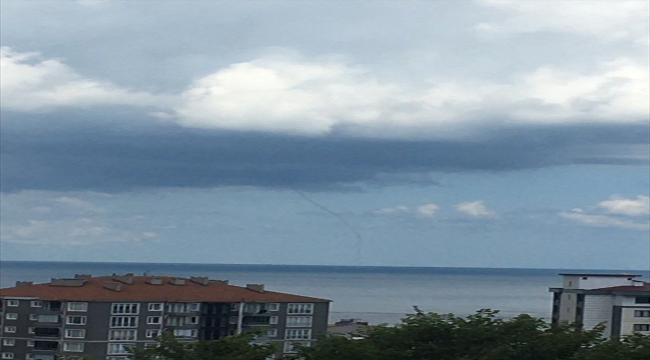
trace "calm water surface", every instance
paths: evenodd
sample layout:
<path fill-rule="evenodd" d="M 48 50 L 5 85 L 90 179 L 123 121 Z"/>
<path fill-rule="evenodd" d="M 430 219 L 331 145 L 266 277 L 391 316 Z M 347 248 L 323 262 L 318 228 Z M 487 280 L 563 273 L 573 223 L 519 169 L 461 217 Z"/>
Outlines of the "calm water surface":
<path fill-rule="evenodd" d="M 531 269 L 436 268 L 311 266 L 266 265 L 178 264 L 132 263 L 35 262 L 22 262 L 6 261 L 0 263 L 0 287 L 13 286 L 17 280 L 46 282 L 53 277 L 70 277 L 78 272 L 99 275 L 131 272 L 137 274 L 191 276 L 208 276 L 214 279 L 226 279 L 235 285 L 244 285 L 248 283 L 264 283 L 269 290 L 326 298 L 332 300 L 330 322 L 343 318 L 360 318 L 373 323 L 396 323 L 416 306 L 425 311 L 466 315 L 482 308 L 499 309 L 504 317 L 511 317 L 523 313 L 545 318 L 550 316 L 551 296 L 547 288 L 561 286 L 560 272 L 623 272 L 641 274 L 647 278 L 650 272 L 625 270 Z"/>

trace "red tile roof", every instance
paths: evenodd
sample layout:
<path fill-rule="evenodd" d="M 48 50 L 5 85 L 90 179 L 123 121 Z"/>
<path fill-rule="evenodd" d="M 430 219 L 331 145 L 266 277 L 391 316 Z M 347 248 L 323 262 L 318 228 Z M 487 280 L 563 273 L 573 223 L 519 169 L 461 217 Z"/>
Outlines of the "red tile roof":
<path fill-rule="evenodd" d="M 181 302 L 327 302 L 331 300 L 270 291 L 259 292 L 245 287 L 231 285 L 221 282 L 209 281 L 206 286 L 186 279 L 184 285 L 176 285 L 169 283 L 174 277 L 140 276 L 132 276 L 132 284 L 121 283 L 119 291 L 110 290 L 103 285 L 108 282 L 116 282 L 113 276 L 101 276 L 88 278 L 83 286 L 55 286 L 48 283 L 20 286 L 0 289 L 0 297 L 33 297 L 46 300 L 97 301 L 158 301 Z M 162 284 L 158 285 L 151 284 L 146 281 L 155 278 L 162 279 Z"/>
<path fill-rule="evenodd" d="M 594 289 L 595 290 L 619 291 L 626 292 L 643 292 L 650 293 L 650 283 L 644 283 L 643 285 L 639 286 L 621 286 L 609 287 Z"/>

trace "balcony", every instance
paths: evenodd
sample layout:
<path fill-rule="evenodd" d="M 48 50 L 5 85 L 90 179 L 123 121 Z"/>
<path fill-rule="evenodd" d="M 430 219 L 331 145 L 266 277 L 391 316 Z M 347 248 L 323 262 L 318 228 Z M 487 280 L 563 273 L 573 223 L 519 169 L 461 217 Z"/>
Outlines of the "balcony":
<path fill-rule="evenodd" d="M 60 337 L 60 329 L 58 328 L 35 328 L 34 331 L 34 336 L 37 337 L 47 337 L 56 338 Z"/>
<path fill-rule="evenodd" d="M 60 323 L 60 316 L 58 315 L 46 315 L 40 314 L 42 315 L 38 315 L 36 320 L 38 323 L 45 324 L 56 324 Z"/>
<path fill-rule="evenodd" d="M 47 351 L 57 351 L 59 346 L 58 342 L 54 341 L 34 341 L 34 350 Z"/>
<path fill-rule="evenodd" d="M 244 316 L 243 321 L 242 319 L 242 324 L 246 326 L 265 325 L 269 325 L 270 323 L 270 316 L 263 316 L 257 315 L 255 316 Z"/>

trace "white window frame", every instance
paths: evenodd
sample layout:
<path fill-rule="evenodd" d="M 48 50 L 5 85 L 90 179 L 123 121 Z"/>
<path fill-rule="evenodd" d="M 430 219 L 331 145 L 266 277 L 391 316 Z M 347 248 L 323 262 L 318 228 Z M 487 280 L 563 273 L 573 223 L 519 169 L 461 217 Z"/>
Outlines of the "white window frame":
<path fill-rule="evenodd" d="M 139 320 L 137 316 L 111 316 L 110 321 L 110 327 L 113 328 L 137 328 L 138 326 L 138 320 Z"/>
<path fill-rule="evenodd" d="M 86 325 L 87 321 L 87 317 L 86 316 L 76 315 L 70 315 L 66 316 L 66 325 Z M 78 318 L 82 320 L 79 323 L 71 321 L 73 318 Z"/>
<path fill-rule="evenodd" d="M 140 308 L 140 304 L 138 303 L 113 303 L 111 309 L 111 314 L 114 315 L 138 315 L 139 313 Z"/>
<path fill-rule="evenodd" d="M 275 312 L 280 310 L 280 304 L 278 303 L 268 303 L 267 306 L 267 311 Z"/>
<path fill-rule="evenodd" d="M 14 353 L 10 352 L 3 352 L 1 356 L 2 359 L 14 359 Z"/>
<path fill-rule="evenodd" d="M 164 304 L 162 303 L 149 303 L 148 306 L 148 311 L 154 311 L 158 312 L 159 311 L 163 311 L 164 307 Z"/>
<path fill-rule="evenodd" d="M 278 333 L 277 329 L 266 329 L 264 333 L 264 336 L 269 337 L 277 337 L 277 333 Z"/>
<path fill-rule="evenodd" d="M 67 311 L 72 312 L 87 312 L 88 307 L 88 303 L 86 302 L 68 302 L 67 305 Z"/>
<path fill-rule="evenodd" d="M 195 329 L 174 329 L 173 331 L 173 335 L 176 337 L 185 337 L 185 338 L 189 337 L 193 338 L 197 336 L 197 330 Z M 179 335 L 179 333 L 186 333 L 184 332 L 189 332 L 189 335 Z"/>
<path fill-rule="evenodd" d="M 109 343 L 107 347 L 107 354 L 110 355 L 129 355 L 129 353 L 126 347 L 132 347 L 136 345 L 133 343 Z M 115 351 L 110 351 L 113 350 Z"/>
<path fill-rule="evenodd" d="M 64 337 L 70 339 L 84 339 L 85 337 L 86 330 L 84 329 L 65 329 L 65 332 Z M 70 335 L 74 332 L 79 332 L 80 334 L 80 336 L 76 336 Z"/>
<path fill-rule="evenodd" d="M 68 352 L 83 352 L 84 350 L 84 343 L 82 342 L 64 342 L 63 345 L 63 351 Z"/>
<path fill-rule="evenodd" d="M 186 324 L 195 325 L 199 323 L 199 316 L 189 316 L 184 319 L 187 321 L 183 322 Z"/>
<path fill-rule="evenodd" d="M 15 346 L 15 339 L 3 339 L 2 344 L 3 346 L 7 346 L 9 347 L 11 346 Z"/>
<path fill-rule="evenodd" d="M 314 304 L 312 303 L 289 303 L 287 306 L 287 314 L 296 315 L 312 315 L 314 312 Z"/>
<path fill-rule="evenodd" d="M 5 315 L 5 319 L 8 320 L 18 320 L 18 313 L 6 313 Z"/>
<path fill-rule="evenodd" d="M 159 329 L 147 329 L 145 335 L 146 338 L 155 338 L 161 335 L 161 330 Z"/>
<path fill-rule="evenodd" d="M 30 314 L 29 316 L 29 320 L 32 321 L 37 321 L 38 319 L 38 315 L 36 314 Z"/>
<path fill-rule="evenodd" d="M 35 301 L 31 301 L 30 306 L 36 308 L 38 308 L 43 307 L 43 303 L 42 301 L 34 300 Z"/>
<path fill-rule="evenodd" d="M 34 340 L 27 340 L 27 347 L 34 347 Z"/>
<path fill-rule="evenodd" d="M 7 300 L 7 307 L 18 307 L 19 305 L 19 300 Z"/>
<path fill-rule="evenodd" d="M 30 334 L 34 334 L 35 332 L 35 328 L 33 327 L 28 327 L 28 333 Z"/>
<path fill-rule="evenodd" d="M 272 316 L 270 317 L 269 318 L 269 324 L 272 325 L 276 325 L 278 324 L 278 320 L 279 320 L 278 316 Z"/>
<path fill-rule="evenodd" d="M 302 327 L 311 328 L 313 323 L 313 317 L 311 316 L 287 316 L 286 319 L 286 327 Z"/>
<path fill-rule="evenodd" d="M 187 308 L 189 313 L 190 310 L 191 311 L 200 311 L 200 303 L 189 303 Z"/>
<path fill-rule="evenodd" d="M 288 340 L 310 340 L 312 334 L 311 329 L 286 329 L 285 332 L 285 339 Z"/>
<path fill-rule="evenodd" d="M 147 317 L 147 324 L 150 325 L 160 325 L 162 322 L 162 317 L 160 316 L 151 316 Z M 155 319 L 157 319 L 157 321 L 152 321 Z"/>
<path fill-rule="evenodd" d="M 4 328 L 4 332 L 7 333 L 16 333 L 17 331 L 17 327 L 15 326 L 5 326 Z"/>
<path fill-rule="evenodd" d="M 112 329 L 114 330 L 109 330 L 108 340 L 111 341 L 136 341 L 137 339 L 137 329 L 126 329 L 116 330 Z M 115 336 L 118 335 L 120 336 Z M 129 336 L 124 336 L 127 335 Z"/>

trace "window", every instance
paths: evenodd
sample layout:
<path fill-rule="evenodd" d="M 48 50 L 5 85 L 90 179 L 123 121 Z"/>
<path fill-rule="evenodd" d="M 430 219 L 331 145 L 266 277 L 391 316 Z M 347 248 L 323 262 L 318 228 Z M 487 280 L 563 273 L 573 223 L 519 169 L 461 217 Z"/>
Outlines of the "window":
<path fill-rule="evenodd" d="M 267 310 L 270 311 L 279 311 L 280 305 L 279 303 L 270 303 L 268 304 L 267 305 Z"/>
<path fill-rule="evenodd" d="M 8 300 L 7 302 L 7 306 L 10 307 L 18 307 L 19 305 L 19 301 L 17 300 Z"/>
<path fill-rule="evenodd" d="M 157 329 L 147 329 L 146 332 L 145 336 L 148 338 L 155 338 L 159 336 L 161 332 L 161 330 Z"/>
<path fill-rule="evenodd" d="M 134 341 L 136 340 L 136 336 L 137 330 L 112 330 L 110 331 L 109 332 L 109 341 Z"/>
<path fill-rule="evenodd" d="M 3 352 L 2 355 L 2 359 L 14 359 L 14 353 L 7 352 Z"/>
<path fill-rule="evenodd" d="M 289 327 L 311 327 L 312 325 L 312 317 L 308 316 L 288 316 L 286 320 L 286 326 Z"/>
<path fill-rule="evenodd" d="M 289 305 L 288 303 L 287 313 L 290 314 L 312 314 L 313 312 L 313 304 L 309 303 L 290 303 Z"/>
<path fill-rule="evenodd" d="M 173 331 L 173 335 L 177 337 L 196 337 L 197 331 L 198 330 L 192 329 L 176 329 Z"/>
<path fill-rule="evenodd" d="M 163 309 L 163 304 L 161 303 L 150 303 L 148 306 L 148 310 L 151 311 L 162 311 Z"/>
<path fill-rule="evenodd" d="M 66 324 L 71 325 L 85 325 L 86 323 L 86 316 L 67 316 L 66 320 Z"/>
<path fill-rule="evenodd" d="M 34 340 L 27 340 L 27 347 L 34 347 Z"/>
<path fill-rule="evenodd" d="M 29 320 L 32 321 L 37 321 L 38 319 L 38 315 L 36 314 L 30 314 L 29 316 Z"/>
<path fill-rule="evenodd" d="M 134 316 L 112 316 L 111 319 L 110 326 L 113 327 L 137 327 L 137 322 L 138 318 Z"/>
<path fill-rule="evenodd" d="M 151 316 L 147 318 L 147 324 L 161 324 L 161 317 L 159 316 Z"/>
<path fill-rule="evenodd" d="M 650 304 L 650 297 L 636 297 L 635 299 L 635 303 L 640 304 Z"/>
<path fill-rule="evenodd" d="M 189 309 L 189 311 L 199 311 L 200 309 L 200 303 L 190 303 L 188 307 Z"/>
<path fill-rule="evenodd" d="M 310 342 L 285 342 L 284 347 L 284 353 L 293 353 L 297 352 L 297 348 L 300 346 L 310 346 Z"/>
<path fill-rule="evenodd" d="M 43 306 L 43 302 L 41 301 L 31 301 L 31 307 L 41 307 Z"/>
<path fill-rule="evenodd" d="M 87 310 L 87 306 L 88 306 L 87 302 L 69 302 L 67 305 L 67 310 L 70 311 L 86 312 Z"/>
<path fill-rule="evenodd" d="M 268 329 L 264 332 L 264 336 L 269 337 L 276 337 L 277 335 L 277 329 Z"/>
<path fill-rule="evenodd" d="M 278 317 L 276 316 L 271 316 L 269 319 L 269 324 L 274 325 L 278 324 Z"/>
<path fill-rule="evenodd" d="M 309 329 L 288 329 L 285 334 L 285 338 L 289 340 L 298 339 L 296 340 L 301 340 L 310 339 L 311 337 L 311 330 Z"/>
<path fill-rule="evenodd" d="M 6 333 L 16 333 L 17 329 L 16 326 L 5 326 L 4 331 Z"/>
<path fill-rule="evenodd" d="M 199 317 L 197 316 L 189 316 L 191 317 L 186 317 L 185 320 L 186 324 L 198 324 L 198 321 Z"/>
<path fill-rule="evenodd" d="M 63 347 L 63 351 L 72 352 L 83 352 L 84 348 L 84 344 L 83 343 L 75 342 L 64 342 Z"/>
<path fill-rule="evenodd" d="M 233 311 L 238 311 L 239 309 L 240 303 L 231 303 L 230 306 L 230 310 Z"/>
<path fill-rule="evenodd" d="M 650 331 L 650 324 L 634 324 L 633 327 L 633 331 L 638 331 L 645 332 Z"/>
<path fill-rule="evenodd" d="M 37 317 L 37 321 L 40 323 L 58 323 L 59 321 L 59 315 L 38 315 Z"/>
<path fill-rule="evenodd" d="M 114 343 L 109 343 L 108 345 L 108 349 L 107 353 L 110 355 L 128 355 L 129 353 L 127 349 L 130 347 L 134 346 L 134 344 Z"/>
<path fill-rule="evenodd" d="M 30 334 L 34 334 L 35 332 L 35 328 L 33 327 L 28 327 L 28 333 Z"/>
<path fill-rule="evenodd" d="M 173 304 L 168 304 L 168 312 L 175 313 L 184 313 L 188 311 L 187 308 L 187 304 L 185 303 L 171 303 Z"/>
<path fill-rule="evenodd" d="M 139 312 L 139 304 L 135 303 L 114 303 L 112 306 L 112 314 L 138 314 Z"/>
<path fill-rule="evenodd" d="M 634 313 L 634 317 L 650 317 L 650 310 L 635 310 Z"/>
<path fill-rule="evenodd" d="M 3 339 L 2 344 L 4 346 L 14 346 L 15 344 L 15 339 Z"/>
<path fill-rule="evenodd" d="M 6 319 L 9 320 L 17 320 L 18 318 L 18 314 L 16 313 L 6 313 Z"/>
<path fill-rule="evenodd" d="M 83 329 L 66 329 L 65 334 L 65 338 L 76 338 L 81 339 L 85 338 L 85 330 Z"/>

